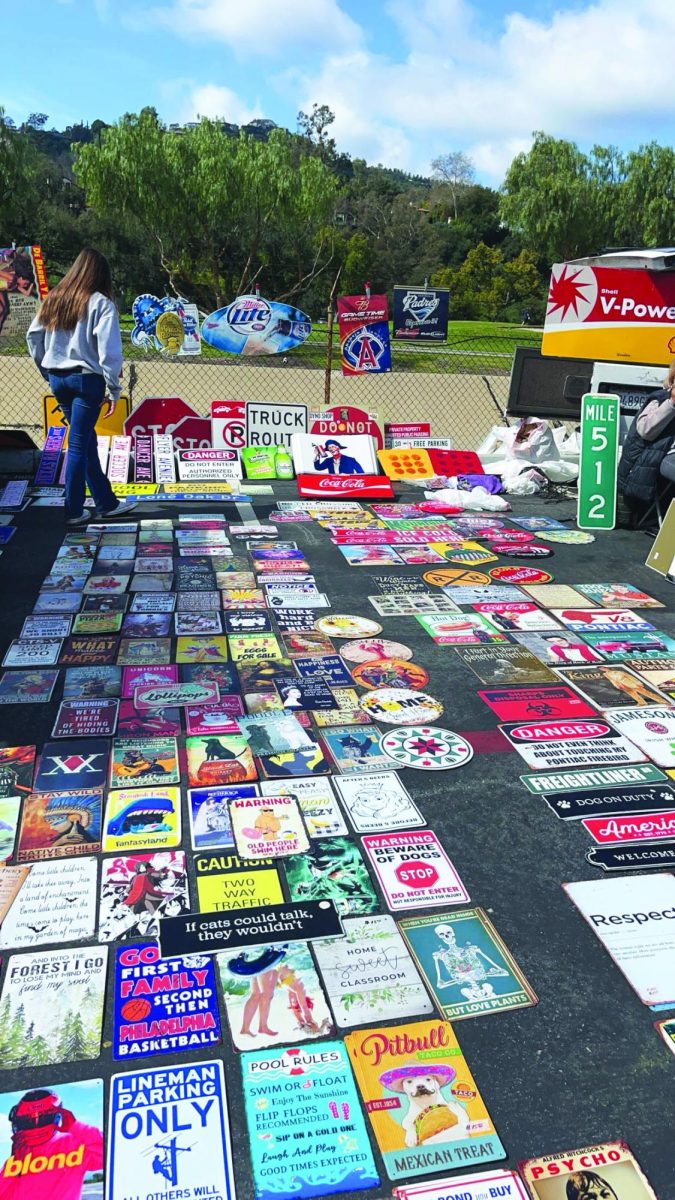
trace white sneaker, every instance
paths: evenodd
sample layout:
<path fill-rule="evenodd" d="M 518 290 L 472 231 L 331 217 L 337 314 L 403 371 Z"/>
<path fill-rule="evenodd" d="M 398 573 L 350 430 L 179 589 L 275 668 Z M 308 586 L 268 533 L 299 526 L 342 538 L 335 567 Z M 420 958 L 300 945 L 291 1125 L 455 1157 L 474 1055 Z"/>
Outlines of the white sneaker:
<path fill-rule="evenodd" d="M 92 519 L 93 515 L 91 511 L 85 508 L 80 516 L 67 518 L 65 523 L 69 527 L 80 527 L 86 525 Z"/>
<path fill-rule="evenodd" d="M 123 517 L 133 510 L 137 507 L 137 502 L 133 502 L 119 501 L 114 508 L 108 511 L 104 511 L 99 514 L 100 517 L 107 519 L 115 517 Z"/>

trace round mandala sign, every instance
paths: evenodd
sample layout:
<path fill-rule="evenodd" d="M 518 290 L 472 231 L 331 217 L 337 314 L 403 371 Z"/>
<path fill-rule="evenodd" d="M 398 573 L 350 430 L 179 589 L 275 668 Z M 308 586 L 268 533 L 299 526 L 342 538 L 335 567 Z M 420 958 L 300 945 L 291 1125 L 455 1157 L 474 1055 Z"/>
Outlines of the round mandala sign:
<path fill-rule="evenodd" d="M 424 770 L 441 770 L 459 767 L 470 761 L 473 756 L 473 749 L 469 742 L 455 733 L 432 725 L 420 725 L 415 727 L 388 731 L 380 738 L 380 749 L 398 765 Z"/>

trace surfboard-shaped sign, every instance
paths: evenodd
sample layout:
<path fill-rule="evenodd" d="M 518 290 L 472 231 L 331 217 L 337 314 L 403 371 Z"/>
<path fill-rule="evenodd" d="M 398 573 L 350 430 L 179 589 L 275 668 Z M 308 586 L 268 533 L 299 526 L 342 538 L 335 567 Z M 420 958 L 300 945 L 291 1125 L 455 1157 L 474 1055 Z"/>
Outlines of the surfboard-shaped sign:
<path fill-rule="evenodd" d="M 202 337 L 209 345 L 224 352 L 245 355 L 266 355 L 286 352 L 306 341 L 311 331 L 311 319 L 298 308 L 253 295 L 241 295 L 225 307 L 217 310 L 204 319 L 202 326 Z"/>

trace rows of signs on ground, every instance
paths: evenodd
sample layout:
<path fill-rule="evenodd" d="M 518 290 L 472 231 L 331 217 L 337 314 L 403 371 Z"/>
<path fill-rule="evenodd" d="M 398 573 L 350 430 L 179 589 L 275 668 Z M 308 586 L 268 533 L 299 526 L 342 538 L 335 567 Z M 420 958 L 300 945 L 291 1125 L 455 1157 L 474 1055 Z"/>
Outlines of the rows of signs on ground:
<path fill-rule="evenodd" d="M 396 771 L 466 769 L 475 752 L 468 738 L 437 726 L 444 704 L 424 690 L 434 679 L 373 619 L 330 611 L 298 542 L 254 535 L 259 527 L 227 526 L 221 516 L 181 516 L 176 526 L 169 519 L 98 525 L 68 534 L 23 631 L 5 656 L 0 701 L 47 702 L 64 667 L 64 689 L 49 743 L 0 749 L 4 867 L 0 875 L 0 947 L 5 951 L 1 1069 L 94 1062 L 100 1054 L 107 972 L 113 991 L 112 1056 L 117 1061 L 180 1053 L 178 1065 L 124 1071 L 110 1083 L 107 1178 L 108 1200 L 155 1195 L 159 1186 L 229 1197 L 235 1189 L 222 1063 L 189 1055 L 221 1044 L 223 1011 L 240 1060 L 256 1197 L 315 1195 L 376 1187 L 380 1183 L 366 1127 L 368 1121 L 389 1180 L 409 1179 L 394 1192 L 484 1200 L 495 1178 L 500 1195 L 558 1200 L 604 1192 L 645 1200 L 655 1196 L 625 1144 L 610 1143 L 525 1161 L 519 1176 L 487 1167 L 507 1154 L 450 1023 L 534 1005 L 538 997 L 485 910 L 476 906 L 439 836 L 426 826 L 423 792 L 411 792 Z M 382 600 L 438 601 L 440 612 L 405 612 L 430 633 L 458 683 L 473 672 L 478 694 L 530 769 L 522 784 L 563 819 L 579 819 L 593 841 L 587 861 L 603 869 L 640 874 L 566 885 L 568 894 L 644 1003 L 655 1009 L 675 1005 L 674 943 L 675 875 L 643 871 L 673 863 L 673 738 L 674 644 L 641 613 L 664 606 L 630 583 L 560 584 L 540 568 L 444 566 L 478 542 L 505 556 L 546 536 L 575 533 L 549 518 L 443 517 L 416 506 L 280 501 L 279 517 L 315 519 L 341 549 L 368 550 L 367 532 L 403 535 L 415 551 L 432 549 L 442 563 L 410 576 L 403 555 L 372 581 Z M 96 1078 L 51 1086 L 41 1075 L 37 1089 L 3 1095 L 12 1122 L 1 1171 L 8 1197 L 24 1195 L 33 1175 L 64 1185 L 64 1196 L 96 1195 L 103 1169 L 103 1086 Z M 482 1173 L 423 1184 L 420 1176 L 469 1167 Z M 182 822 L 181 780 L 187 782 L 189 822 Z M 658 1032 L 673 1050 L 672 1022 L 662 1020 Z M 188 873 L 187 829 L 196 860 Z M 94 939 L 85 950 L 63 944 Z"/>

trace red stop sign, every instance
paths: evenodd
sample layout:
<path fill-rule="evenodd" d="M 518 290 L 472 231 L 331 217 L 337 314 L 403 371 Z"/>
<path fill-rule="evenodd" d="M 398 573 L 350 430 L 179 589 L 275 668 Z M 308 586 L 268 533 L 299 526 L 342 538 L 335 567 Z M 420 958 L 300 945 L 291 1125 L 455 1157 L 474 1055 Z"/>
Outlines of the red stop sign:
<path fill-rule="evenodd" d="M 396 878 L 402 886 L 415 889 L 433 886 L 439 881 L 439 873 L 432 864 L 419 860 L 412 860 L 401 864 L 395 869 Z"/>
<path fill-rule="evenodd" d="M 172 432 L 174 449 L 179 450 L 191 450 L 211 447 L 211 422 L 209 418 L 191 415 L 179 421 Z"/>
<path fill-rule="evenodd" d="M 124 433 L 133 436 L 140 434 L 172 434 L 178 424 L 188 417 L 199 417 L 194 409 L 181 398 L 145 397 L 124 422 Z"/>

